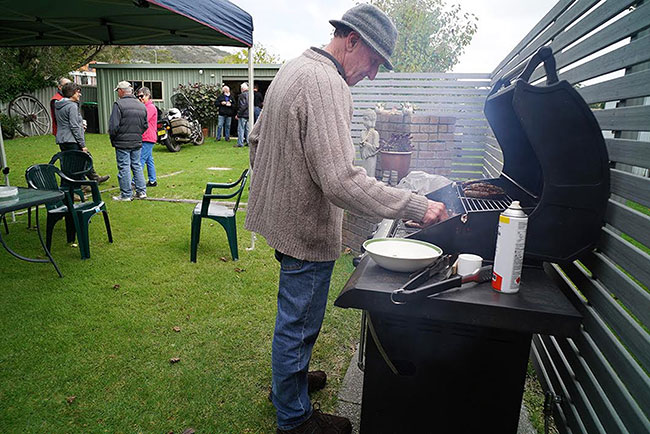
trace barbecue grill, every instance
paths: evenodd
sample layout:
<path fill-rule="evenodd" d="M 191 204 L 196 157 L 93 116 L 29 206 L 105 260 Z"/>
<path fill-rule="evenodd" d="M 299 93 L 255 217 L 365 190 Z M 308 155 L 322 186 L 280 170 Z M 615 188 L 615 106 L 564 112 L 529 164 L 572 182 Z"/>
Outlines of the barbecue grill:
<path fill-rule="evenodd" d="M 600 128 L 589 107 L 574 88 L 566 81 L 558 81 L 551 49 L 544 46 L 531 60 L 521 76 L 513 84 L 506 80 L 499 80 L 492 89 L 486 101 L 484 110 L 486 117 L 503 152 L 503 168 L 500 177 L 481 181 L 502 188 L 506 194 L 487 199 L 465 197 L 461 183 L 455 183 L 428 194 L 428 198 L 445 203 L 453 216 L 448 220 L 418 231 L 410 231 L 398 222 L 394 232 L 438 245 L 447 253 L 475 253 L 487 259 L 493 258 L 495 247 L 498 216 L 514 200 L 519 200 L 529 218 L 525 252 L 526 260 L 533 261 L 569 262 L 593 248 L 603 223 L 609 192 L 609 171 L 607 150 Z M 547 72 L 546 86 L 535 86 L 528 83 L 529 78 L 536 66 L 543 61 Z"/>
<path fill-rule="evenodd" d="M 369 336 L 364 350 L 362 341 L 360 352 L 366 355 L 360 432 L 487 432 L 516 433 L 532 333 L 571 337 L 579 330 L 581 316 L 564 295 L 549 279 L 542 268 L 551 266 L 547 262 L 572 261 L 593 247 L 602 225 L 609 192 L 608 157 L 600 129 L 589 107 L 568 82 L 558 82 L 551 50 L 543 46 L 531 59 L 521 76 L 512 82 L 504 78 L 497 82 L 487 98 L 484 111 L 503 152 L 504 165 L 500 177 L 480 180 L 501 189 L 498 194 L 487 197 L 467 197 L 462 183 L 452 183 L 427 195 L 430 199 L 445 203 L 450 216 L 447 220 L 423 229 L 410 228 L 401 221 L 383 221 L 376 236 L 413 238 L 437 244 L 446 254 L 475 253 L 488 260 L 494 256 L 498 216 L 514 200 L 518 200 L 529 217 L 524 266 L 520 291 L 516 294 L 502 294 L 490 289 L 489 283 L 403 303 L 395 303 L 391 295 L 409 280 L 409 274 L 384 270 L 367 257 L 363 258 L 335 302 L 336 306 L 363 309 L 368 322 L 362 325 L 362 337 Z M 543 62 L 547 73 L 546 85 L 532 85 L 528 82 L 533 70 Z"/>

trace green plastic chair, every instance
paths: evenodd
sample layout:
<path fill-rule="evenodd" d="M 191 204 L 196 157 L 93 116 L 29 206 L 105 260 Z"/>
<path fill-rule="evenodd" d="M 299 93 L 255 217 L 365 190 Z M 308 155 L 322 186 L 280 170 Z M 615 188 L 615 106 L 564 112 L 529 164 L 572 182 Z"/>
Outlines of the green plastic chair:
<path fill-rule="evenodd" d="M 111 227 L 105 203 L 102 200 L 97 182 L 90 180 L 75 180 L 66 176 L 59 168 L 50 164 L 38 164 L 30 167 L 26 170 L 25 177 L 30 188 L 52 190 L 60 190 L 61 186 L 57 181 L 57 176 L 67 185 L 67 189 L 63 189 L 64 199 L 56 203 L 47 205 L 46 247 L 51 251 L 52 234 L 55 224 L 60 220 L 65 218 L 67 241 L 72 242 L 77 238 L 82 259 L 90 258 L 88 227 L 92 216 L 102 212 L 109 242 L 113 242 Z M 77 203 L 73 201 L 74 191 L 84 185 L 91 186 L 92 200 Z"/>
<path fill-rule="evenodd" d="M 203 218 L 211 219 L 221 224 L 225 230 L 227 235 L 231 254 L 234 261 L 238 260 L 237 232 L 236 225 L 236 214 L 248 175 L 248 169 L 245 169 L 238 180 L 232 183 L 207 183 L 205 192 L 201 203 L 197 204 L 192 213 L 191 236 L 191 249 L 190 258 L 191 262 L 196 262 L 198 244 L 200 236 L 201 222 Z M 236 197 L 234 208 L 230 208 L 222 204 L 210 201 L 222 199 L 230 199 Z M 218 189 L 235 190 L 229 193 L 221 194 L 212 194 L 213 189 Z"/>
<path fill-rule="evenodd" d="M 48 164 L 54 165 L 58 162 L 61 171 L 68 177 L 74 180 L 82 181 L 86 179 L 86 175 L 92 171 L 93 165 L 93 161 L 91 155 L 86 152 L 79 150 L 67 150 L 54 154 Z M 79 187 L 75 188 L 75 192 L 80 198 L 82 202 L 85 201 L 85 196 L 83 190 Z M 63 178 L 61 181 L 61 190 L 68 190 L 69 185 Z"/>
<path fill-rule="evenodd" d="M 93 170 L 93 161 L 91 155 L 86 152 L 79 150 L 67 150 L 54 154 L 48 164 L 54 165 L 58 162 L 61 170 L 66 176 L 73 179 L 82 181 L 86 179 L 86 175 Z M 83 203 L 85 200 L 85 195 L 81 187 L 76 187 L 74 192 L 80 199 Z M 60 188 L 63 192 L 69 190 L 67 182 L 62 178 Z M 31 207 L 28 210 L 28 227 L 31 227 Z"/>

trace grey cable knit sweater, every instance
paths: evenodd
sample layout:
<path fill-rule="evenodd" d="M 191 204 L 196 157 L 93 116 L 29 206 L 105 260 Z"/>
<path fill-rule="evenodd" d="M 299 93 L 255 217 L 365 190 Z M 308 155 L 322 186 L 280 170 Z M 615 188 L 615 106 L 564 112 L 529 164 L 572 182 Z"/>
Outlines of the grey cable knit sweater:
<path fill-rule="evenodd" d="M 310 261 L 331 261 L 339 257 L 341 247 L 343 208 L 358 214 L 387 218 L 406 218 L 421 221 L 429 204 L 426 198 L 406 191 L 388 187 L 366 175 L 364 169 L 353 165 L 355 152 L 350 133 L 350 127 L 353 107 L 349 87 L 338 73 L 332 61 L 312 50 L 307 50 L 299 57 L 286 63 L 275 77 L 265 96 L 265 107 L 249 138 L 251 166 L 253 170 L 245 227 L 262 235 L 270 246 L 287 255 Z"/>

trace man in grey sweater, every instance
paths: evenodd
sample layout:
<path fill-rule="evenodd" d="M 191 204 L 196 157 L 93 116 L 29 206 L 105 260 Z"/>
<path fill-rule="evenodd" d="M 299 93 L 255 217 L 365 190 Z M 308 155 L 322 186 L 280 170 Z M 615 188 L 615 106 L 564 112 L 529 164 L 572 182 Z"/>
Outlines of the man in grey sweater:
<path fill-rule="evenodd" d="M 264 109 L 250 136 L 250 160 L 253 174 L 245 227 L 264 236 L 281 264 L 275 330 L 272 345 L 272 400 L 277 412 L 278 432 L 302 433 L 307 432 L 349 433 L 352 429 L 349 420 L 313 409 L 307 392 L 324 386 L 325 374 L 308 372 L 312 349 L 320 330 L 325 311 L 332 268 L 340 253 L 343 209 L 360 214 L 386 218 L 407 218 L 428 225 L 446 217 L 445 205 L 404 190 L 389 187 L 367 176 L 364 169 L 353 165 L 355 150 L 349 133 L 353 107 L 349 87 L 365 78 L 374 79 L 381 64 L 391 70 L 390 59 L 397 35 L 396 27 L 380 9 L 368 4 L 361 4 L 347 11 L 341 20 L 329 21 L 335 28 L 334 38 L 324 49 L 310 48 L 299 57 L 284 64 L 267 90 Z"/>

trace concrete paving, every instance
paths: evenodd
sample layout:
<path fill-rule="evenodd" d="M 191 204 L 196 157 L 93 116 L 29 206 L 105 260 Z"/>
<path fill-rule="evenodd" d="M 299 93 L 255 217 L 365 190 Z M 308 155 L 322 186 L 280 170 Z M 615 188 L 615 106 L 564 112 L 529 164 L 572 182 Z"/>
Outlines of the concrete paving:
<path fill-rule="evenodd" d="M 349 418 L 353 426 L 353 434 L 359 434 L 359 428 L 362 398 L 363 378 L 363 372 L 358 367 L 358 347 L 352 358 L 338 395 L 338 401 L 337 414 Z M 528 413 L 522 402 L 519 424 L 517 434 L 538 434 L 529 420 Z"/>

